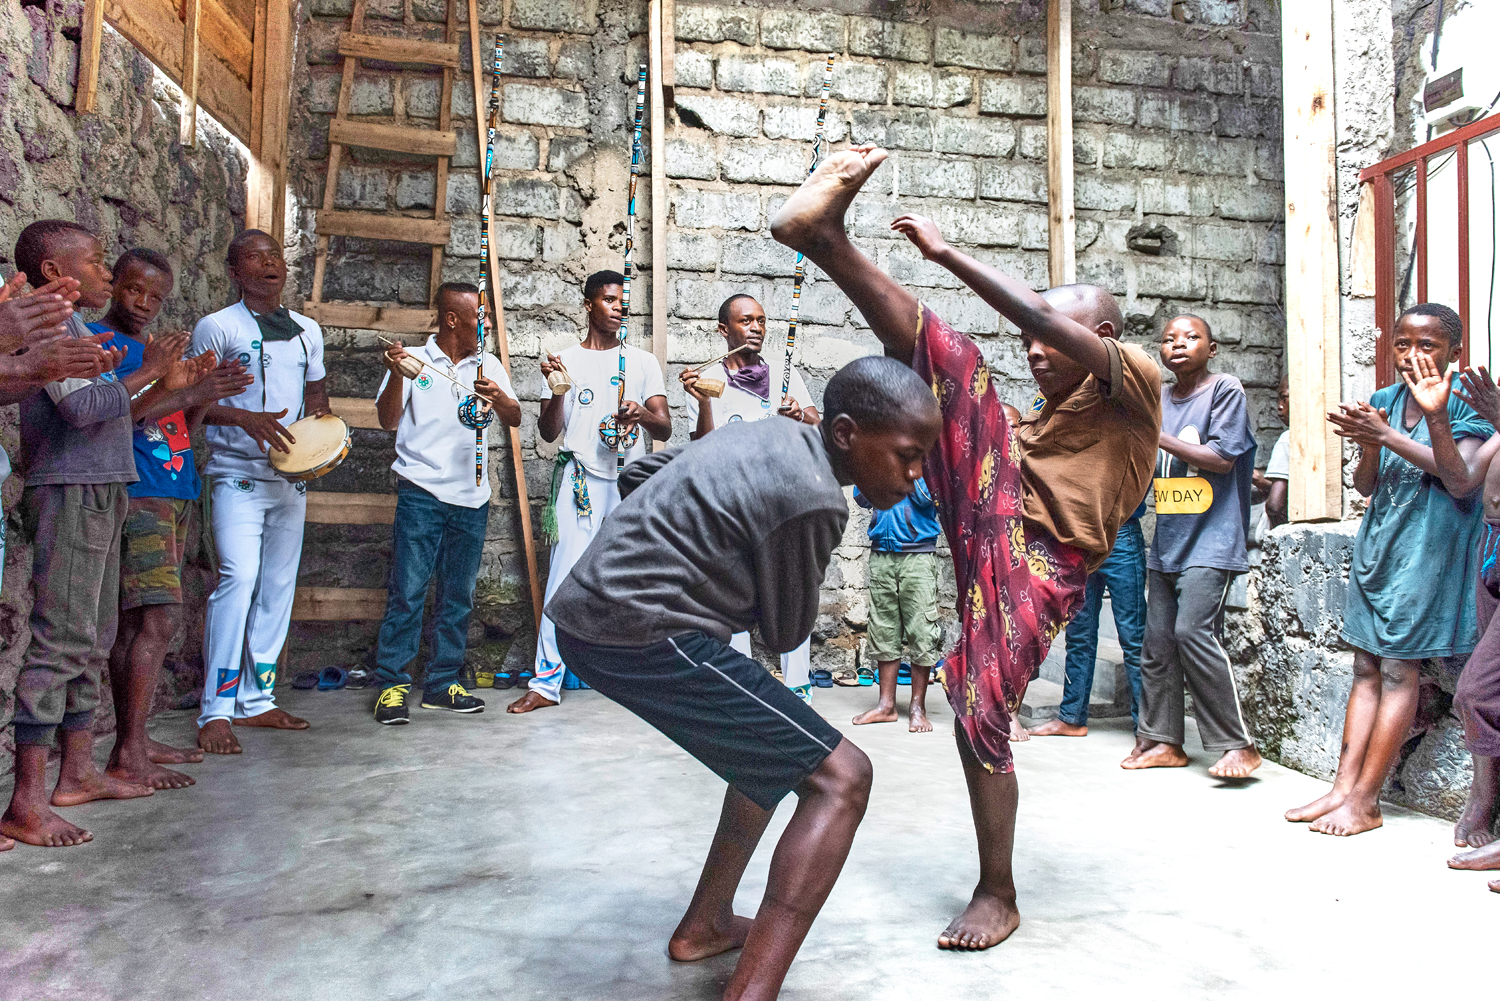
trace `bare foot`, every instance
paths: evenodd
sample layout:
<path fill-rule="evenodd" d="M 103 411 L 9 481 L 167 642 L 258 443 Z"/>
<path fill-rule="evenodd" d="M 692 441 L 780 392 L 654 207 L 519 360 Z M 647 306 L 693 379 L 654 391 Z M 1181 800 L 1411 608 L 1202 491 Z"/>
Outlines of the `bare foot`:
<path fill-rule="evenodd" d="M 530 712 L 540 708 L 557 706 L 558 702 L 549 699 L 532 690 L 525 695 L 508 705 L 506 712 L 514 714 L 518 714 Z"/>
<path fill-rule="evenodd" d="M 1462 814 L 1454 828 L 1454 842 L 1456 846 L 1478 848 L 1489 844 L 1495 840 L 1491 830 L 1495 805 L 1492 799 L 1478 791 L 1479 782 L 1474 782 L 1471 786 Z"/>
<path fill-rule="evenodd" d="M 844 236 L 845 228 L 844 218 L 853 199 L 870 175 L 889 155 L 885 150 L 870 146 L 860 146 L 830 154 L 817 169 L 787 200 L 771 219 L 770 227 L 774 240 L 804 253 Z"/>
<path fill-rule="evenodd" d="M 207 753 L 220 754 L 242 754 L 242 749 L 227 720 L 223 719 L 212 719 L 198 731 L 198 746 Z"/>
<path fill-rule="evenodd" d="M 1254 746 L 1226 751 L 1221 757 L 1209 770 L 1210 775 L 1217 778 L 1245 778 L 1261 766 L 1263 760 Z"/>
<path fill-rule="evenodd" d="M 731 914 L 727 922 L 717 920 L 712 927 L 697 929 L 686 929 L 681 926 L 675 931 L 667 947 L 668 957 L 677 962 L 694 962 L 737 949 L 742 947 L 752 926 L 752 919 Z"/>
<path fill-rule="evenodd" d="M 979 951 L 1000 944 L 1016 930 L 1020 922 L 1020 916 L 1014 902 L 1008 902 L 977 889 L 966 910 L 955 918 L 938 938 L 938 948 L 943 949 Z"/>
<path fill-rule="evenodd" d="M 0 852 L 8 851 L 14 848 L 15 840 L 8 837 L 0 837 Z"/>
<path fill-rule="evenodd" d="M 274 708 L 250 717 L 242 718 L 237 718 L 232 721 L 235 726 L 256 727 L 264 727 L 291 730 L 305 730 L 310 728 L 310 724 L 307 720 L 292 716 L 284 710 L 279 708 Z"/>
<path fill-rule="evenodd" d="M 75 826 L 44 806 L 28 808 L 19 807 L 13 800 L 4 815 L 0 817 L 0 835 L 40 847 L 63 847 L 80 845 L 92 840 L 92 834 L 85 829 Z"/>
<path fill-rule="evenodd" d="M 1134 752 L 1120 763 L 1123 769 L 1133 770 L 1163 767 L 1183 767 L 1189 764 L 1190 760 L 1180 746 L 1161 742 L 1154 742 L 1146 749 L 1138 753 Z"/>
<path fill-rule="evenodd" d="M 1296 823 L 1310 822 L 1331 812 L 1341 806 L 1346 797 L 1344 793 L 1335 787 L 1321 797 L 1303 806 L 1291 809 L 1285 812 L 1284 816 L 1286 820 Z"/>
<path fill-rule="evenodd" d="M 1493 841 L 1482 848 L 1459 854 L 1449 859 L 1447 864 L 1450 868 L 1475 871 L 1500 869 L 1500 841 Z"/>
<path fill-rule="evenodd" d="M 112 763 L 105 771 L 106 775 L 124 782 L 149 786 L 154 789 L 180 789 L 195 785 L 195 779 L 186 774 L 165 768 L 147 760 L 129 765 Z"/>
<path fill-rule="evenodd" d="M 898 721 L 898 715 L 894 705 L 889 706 L 879 705 L 877 707 L 852 718 L 852 725 L 862 725 L 874 723 L 886 723 Z"/>
<path fill-rule="evenodd" d="M 1039 737 L 1048 736 L 1083 737 L 1088 734 L 1087 726 L 1075 725 L 1059 719 L 1053 719 L 1035 727 L 1029 728 L 1027 732 L 1031 735 Z"/>
<path fill-rule="evenodd" d="M 1159 742 L 1152 739 L 1137 735 L 1136 740 L 1131 752 L 1127 755 L 1126 762 L 1139 757 L 1144 753 L 1152 748 L 1158 746 Z M 1126 766 L 1122 761 L 1122 767 Z"/>
<path fill-rule="evenodd" d="M 1488 883 L 1488 887 L 1491 892 L 1500 893 L 1500 880 L 1493 880 Z"/>
<path fill-rule="evenodd" d="M 1028 732 L 1021 724 L 1017 717 L 1011 717 L 1009 725 L 1009 740 L 1013 742 L 1020 742 L 1029 740 L 1030 736 Z"/>
<path fill-rule="evenodd" d="M 94 770 L 91 765 L 90 770 L 79 776 L 60 775 L 58 782 L 49 800 L 53 807 L 70 807 L 93 801 L 109 799 L 132 799 L 152 795 L 154 790 L 151 786 L 128 781 Z"/>
<path fill-rule="evenodd" d="M 1366 806 L 1347 799 L 1339 807 L 1312 822 L 1310 829 L 1315 832 L 1341 837 L 1350 836 L 1376 829 L 1382 826 L 1383 820 L 1381 812 L 1377 803 Z"/>
<path fill-rule="evenodd" d="M 918 733 L 932 732 L 933 727 L 926 714 L 924 707 L 912 706 L 909 712 L 909 732 Z"/>
<path fill-rule="evenodd" d="M 178 748 L 147 738 L 147 752 L 150 761 L 157 764 L 181 764 L 202 762 L 204 755 L 200 748 Z"/>

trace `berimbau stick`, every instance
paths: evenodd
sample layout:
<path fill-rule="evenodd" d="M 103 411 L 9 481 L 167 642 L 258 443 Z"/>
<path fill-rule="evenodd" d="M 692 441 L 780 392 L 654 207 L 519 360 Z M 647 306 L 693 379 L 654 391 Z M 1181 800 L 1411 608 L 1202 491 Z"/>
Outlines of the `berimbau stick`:
<path fill-rule="evenodd" d="M 634 231 L 636 216 L 636 190 L 640 172 L 642 155 L 642 131 L 648 68 L 645 63 L 639 67 L 633 124 L 632 155 L 629 182 L 629 190 L 623 272 L 622 308 L 623 318 L 618 334 L 619 347 L 617 411 L 625 402 L 625 349 L 628 331 L 633 260 Z M 616 419 L 615 426 L 617 457 L 617 475 L 624 467 L 627 435 Z"/>

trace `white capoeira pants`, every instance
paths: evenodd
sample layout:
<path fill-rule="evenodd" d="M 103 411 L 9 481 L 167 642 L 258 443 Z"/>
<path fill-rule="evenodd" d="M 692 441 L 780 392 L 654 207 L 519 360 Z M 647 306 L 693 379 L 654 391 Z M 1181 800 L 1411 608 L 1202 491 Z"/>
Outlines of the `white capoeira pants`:
<path fill-rule="evenodd" d="M 584 471 L 592 514 L 580 518 L 575 507 L 570 468 L 562 478 L 556 503 L 559 538 L 552 548 L 545 600 L 549 601 L 598 532 L 603 520 L 620 502 L 618 483 Z M 534 677 L 529 683 L 530 689 L 553 701 L 559 701 L 565 666 L 557 646 L 555 624 L 544 614 L 541 622 L 534 665 Z"/>
<path fill-rule="evenodd" d="M 792 651 L 780 655 L 784 684 L 789 688 L 798 688 L 810 684 L 810 636 L 802 644 Z M 737 651 L 753 659 L 749 632 L 734 634 L 731 638 L 730 646 Z"/>
<path fill-rule="evenodd" d="M 304 531 L 306 503 L 305 489 L 286 481 L 214 476 L 211 484 L 212 526 L 219 562 L 220 580 L 207 603 L 204 639 L 205 683 L 198 726 L 215 719 L 246 718 L 275 708 L 274 689 L 276 664 L 289 628 Z"/>

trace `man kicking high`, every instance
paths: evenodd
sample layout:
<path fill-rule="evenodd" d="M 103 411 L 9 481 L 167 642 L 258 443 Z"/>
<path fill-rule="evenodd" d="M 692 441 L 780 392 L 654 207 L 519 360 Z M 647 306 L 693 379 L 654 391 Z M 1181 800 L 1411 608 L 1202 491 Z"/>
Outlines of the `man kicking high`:
<path fill-rule="evenodd" d="M 728 423 L 703 441 L 642 457 L 619 476 L 621 501 L 546 606 L 564 661 L 587 684 L 646 720 L 729 783 L 718 827 L 694 897 L 667 946 L 670 957 L 686 963 L 744 946 L 724 995 L 727 1000 L 775 998 L 797 950 L 839 875 L 867 802 L 872 769 L 865 755 L 760 665 L 730 646 L 731 636 L 757 625 L 765 644 L 779 652 L 795 648 L 813 627 L 826 568 L 849 518 L 843 486 L 853 483 L 878 507 L 891 507 L 912 491 L 940 427 L 940 413 L 927 387 L 910 369 L 887 358 L 865 357 L 836 372 L 825 389 L 822 425 L 780 420 Z M 772 857 L 766 891 L 754 922 L 732 913 L 734 892 L 778 802 L 793 791 L 799 803 Z"/>
<path fill-rule="evenodd" d="M 969 905 L 938 938 L 940 948 L 985 949 L 1006 939 L 1019 924 L 1011 866 L 1018 793 L 1009 738 L 1010 725 L 1028 681 L 1081 601 L 1088 573 L 1105 561 L 1119 527 L 1146 494 L 1160 433 L 1160 376 L 1146 352 L 1115 340 L 1124 325 L 1118 305 L 1106 290 L 1084 284 L 1056 288 L 1043 296 L 946 245 L 932 221 L 908 214 L 892 223 L 930 259 L 953 273 L 1020 329 L 1029 365 L 1046 401 L 1019 419 L 999 399 L 976 343 L 952 329 L 857 250 L 846 237 L 843 218 L 859 189 L 888 154 L 880 148 L 858 147 L 831 155 L 781 208 L 771 222 L 774 239 L 803 253 L 834 280 L 864 316 L 891 356 L 910 365 L 929 382 L 943 410 L 943 431 L 926 464 L 926 478 L 953 553 L 961 612 L 961 638 L 945 663 L 945 678 L 979 841 L 980 879 Z"/>

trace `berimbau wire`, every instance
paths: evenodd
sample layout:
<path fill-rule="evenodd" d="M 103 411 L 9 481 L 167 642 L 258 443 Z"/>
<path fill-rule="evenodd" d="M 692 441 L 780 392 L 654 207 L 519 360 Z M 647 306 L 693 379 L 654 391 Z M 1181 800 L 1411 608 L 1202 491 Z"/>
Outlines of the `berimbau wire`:
<path fill-rule="evenodd" d="M 497 35 L 494 42 L 491 86 L 487 109 L 487 134 L 483 181 L 483 198 L 481 212 L 480 242 L 479 301 L 478 307 L 476 384 L 483 376 L 483 362 L 486 343 L 486 330 L 489 277 L 489 222 L 491 214 L 491 182 L 499 103 L 501 69 L 503 57 L 503 35 Z M 485 429 L 494 421 L 494 411 L 475 393 L 460 404 L 460 422 L 475 430 L 476 486 L 482 486 L 484 481 Z"/>
<path fill-rule="evenodd" d="M 793 293 L 787 337 L 780 405 L 784 405 L 790 388 L 794 349 L 799 322 L 800 296 L 805 274 L 805 256 L 799 251 L 796 258 Z M 814 172 L 821 161 L 828 101 L 831 85 L 834 57 L 831 53 L 827 58 L 816 125 L 812 159 L 808 172 L 809 176 Z"/>

